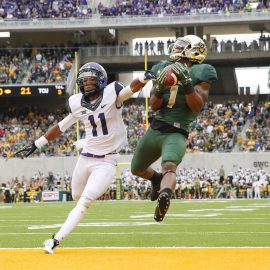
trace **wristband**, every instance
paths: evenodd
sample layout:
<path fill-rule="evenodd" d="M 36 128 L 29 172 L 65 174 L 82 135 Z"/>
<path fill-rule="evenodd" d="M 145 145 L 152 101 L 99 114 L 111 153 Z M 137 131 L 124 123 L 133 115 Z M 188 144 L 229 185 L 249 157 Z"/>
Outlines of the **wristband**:
<path fill-rule="evenodd" d="M 184 94 L 190 94 L 194 92 L 195 91 L 193 85 L 191 83 L 187 83 L 189 84 L 183 85 L 184 90 Z"/>
<path fill-rule="evenodd" d="M 40 149 L 41 148 L 48 143 L 48 140 L 44 137 L 46 136 L 42 136 L 34 142 L 35 146 Z"/>
<path fill-rule="evenodd" d="M 145 80 L 145 75 L 144 74 L 140 74 L 138 78 L 138 79 L 141 83 L 145 83 L 144 84 L 148 82 L 148 80 Z"/>

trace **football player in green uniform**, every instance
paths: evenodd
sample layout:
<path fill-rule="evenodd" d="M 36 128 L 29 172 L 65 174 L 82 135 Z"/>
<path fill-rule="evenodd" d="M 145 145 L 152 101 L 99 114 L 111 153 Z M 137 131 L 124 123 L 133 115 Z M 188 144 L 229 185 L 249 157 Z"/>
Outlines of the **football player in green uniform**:
<path fill-rule="evenodd" d="M 169 207 L 171 195 L 176 185 L 176 170 L 185 155 L 186 149 L 186 140 L 188 136 L 188 128 L 190 123 L 195 120 L 207 100 L 212 83 L 217 80 L 217 76 L 215 68 L 208 64 L 202 64 L 207 54 L 207 49 L 203 40 L 195 35 L 187 35 L 176 40 L 170 47 L 170 60 L 161 61 L 153 66 L 151 70 L 157 75 L 157 81 L 151 92 L 150 101 L 150 106 L 156 112 L 148 130 L 138 144 L 133 157 L 131 165 L 132 174 L 151 180 L 152 184 L 151 200 L 157 200 L 157 205 L 155 210 L 154 219 L 158 222 L 162 221 Z M 178 84 L 174 86 L 168 87 L 164 85 L 167 74 L 164 67 L 173 64 L 173 72 L 178 79 Z M 161 157 L 162 174 L 157 172 L 151 168 L 151 164 Z"/>

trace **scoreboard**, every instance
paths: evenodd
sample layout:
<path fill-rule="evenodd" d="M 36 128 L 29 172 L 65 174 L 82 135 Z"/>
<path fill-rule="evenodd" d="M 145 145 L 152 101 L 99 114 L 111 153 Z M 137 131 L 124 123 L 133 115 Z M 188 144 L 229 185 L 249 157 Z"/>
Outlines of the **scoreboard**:
<path fill-rule="evenodd" d="M 52 85 L 23 85 L 19 84 L 21 85 L 0 85 L 0 100 L 1 98 L 10 97 L 42 97 L 46 96 L 51 97 L 57 97 L 65 96 L 66 90 L 66 85 L 64 84 Z"/>

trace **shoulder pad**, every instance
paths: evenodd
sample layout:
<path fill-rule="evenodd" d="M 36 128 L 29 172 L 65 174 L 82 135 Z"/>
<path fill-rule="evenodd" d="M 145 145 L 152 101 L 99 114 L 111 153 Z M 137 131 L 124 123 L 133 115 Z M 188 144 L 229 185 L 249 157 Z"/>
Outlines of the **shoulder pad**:
<path fill-rule="evenodd" d="M 197 84 L 203 82 L 203 81 L 208 82 L 211 84 L 212 83 L 216 81 L 217 81 L 217 74 L 215 69 L 212 65 L 206 64 L 195 64 L 190 69 L 189 68 L 193 84 Z"/>
<path fill-rule="evenodd" d="M 119 93 L 125 86 L 123 83 L 116 81 L 115 82 L 115 90 L 117 97 L 119 94 Z"/>
<path fill-rule="evenodd" d="M 76 108 L 76 101 L 79 100 L 81 101 L 82 95 L 83 97 L 82 93 L 78 93 L 80 94 L 75 94 L 69 97 L 67 104 L 68 111 L 71 113 L 74 111 L 74 105 Z M 80 104 L 80 103 L 81 102 L 77 103 Z"/>
<path fill-rule="evenodd" d="M 159 62 L 154 65 L 151 69 L 152 72 L 156 75 L 160 72 L 167 66 L 172 64 L 174 62 L 167 60 L 163 60 Z"/>

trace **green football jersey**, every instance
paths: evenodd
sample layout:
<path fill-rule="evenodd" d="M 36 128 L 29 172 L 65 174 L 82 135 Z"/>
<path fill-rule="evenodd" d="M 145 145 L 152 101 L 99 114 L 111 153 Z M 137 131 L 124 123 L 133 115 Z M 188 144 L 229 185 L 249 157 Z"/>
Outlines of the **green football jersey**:
<path fill-rule="evenodd" d="M 175 127 L 184 129 L 184 130 L 188 131 L 189 124 L 194 120 L 195 120 L 198 114 L 191 111 L 186 102 L 184 93 L 182 85 L 175 86 L 169 87 L 164 91 L 163 98 L 163 104 L 161 108 L 156 112 L 155 117 L 157 119 L 165 122 Z M 216 71 L 214 67 L 208 64 L 193 64 L 189 69 L 191 76 L 193 84 L 195 85 L 205 81 L 211 83 L 217 80 L 217 75 Z M 167 66 L 173 63 L 172 61 L 161 61 L 153 66 L 151 70 L 153 72 L 157 75 L 162 70 Z"/>

